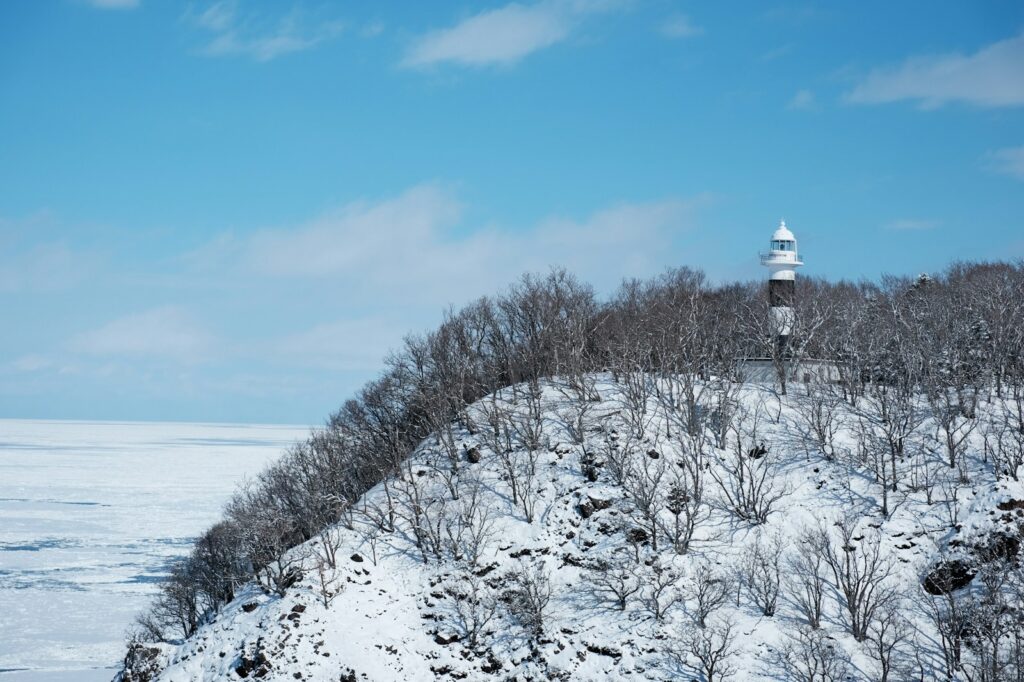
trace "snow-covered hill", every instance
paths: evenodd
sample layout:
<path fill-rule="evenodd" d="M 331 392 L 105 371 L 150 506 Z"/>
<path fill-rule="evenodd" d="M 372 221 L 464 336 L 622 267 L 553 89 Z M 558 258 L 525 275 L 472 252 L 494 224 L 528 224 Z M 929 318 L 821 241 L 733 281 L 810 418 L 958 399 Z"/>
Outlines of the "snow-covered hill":
<path fill-rule="evenodd" d="M 124 680 L 479 680 L 720 679 L 731 670 L 738 680 L 801 679 L 801 669 L 820 664 L 823 675 L 806 679 L 883 679 L 879 643 L 893 642 L 895 670 L 888 679 L 939 679 L 945 664 L 933 610 L 944 603 L 921 588 L 925 577 L 962 584 L 993 558 L 1014 559 L 1024 521 L 1024 487 L 1007 477 L 998 481 L 985 461 L 984 428 L 970 433 L 960 468 L 946 466 L 932 419 L 922 416 L 895 467 L 898 481 L 884 501 L 871 461 L 872 426 L 841 400 L 824 401 L 835 412 L 836 436 L 823 444 L 811 424 L 822 407 L 801 388 L 783 397 L 764 387 L 698 384 L 701 429 L 692 434 L 676 388 L 640 378 L 638 384 L 599 376 L 587 401 L 557 381 L 545 383 L 540 394 L 518 386 L 474 404 L 452 434 L 424 441 L 398 476 L 370 491 L 335 530 L 292 551 L 303 576 L 280 597 L 250 584 L 184 643 L 136 646 Z M 827 564 L 830 558 L 873 579 L 874 608 L 864 612 L 866 636 L 858 640 L 841 578 Z M 820 629 L 807 627 L 815 588 L 821 592 Z"/>

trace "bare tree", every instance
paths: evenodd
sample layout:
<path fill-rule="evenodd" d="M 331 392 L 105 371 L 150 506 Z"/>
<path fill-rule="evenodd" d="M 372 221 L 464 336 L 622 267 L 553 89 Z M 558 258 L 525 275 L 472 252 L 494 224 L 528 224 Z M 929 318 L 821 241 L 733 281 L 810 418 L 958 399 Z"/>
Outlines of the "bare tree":
<path fill-rule="evenodd" d="M 757 428 L 750 430 L 745 438 L 743 430 L 736 430 L 733 446 L 719 461 L 719 466 L 710 468 L 710 473 L 717 483 L 726 510 L 747 523 L 757 525 L 765 523 L 779 501 L 790 493 L 786 488 L 776 484 L 774 459 L 764 443 L 756 439 Z"/>
<path fill-rule="evenodd" d="M 784 583 L 786 592 L 811 629 L 818 629 L 821 625 L 825 593 L 827 584 L 824 572 L 826 568 L 822 542 L 824 531 L 820 529 L 804 529 L 797 537 L 793 547 L 784 562 L 787 569 Z"/>
<path fill-rule="evenodd" d="M 667 470 L 666 459 L 660 455 L 654 460 L 649 454 L 639 456 L 637 461 L 629 470 L 624 483 L 625 492 L 634 505 L 640 517 L 643 521 L 654 552 L 658 552 L 658 537 L 660 529 L 660 513 L 665 507 L 666 502 L 665 497 L 666 491 L 663 483 Z"/>
<path fill-rule="evenodd" d="M 537 562 L 531 566 L 521 563 L 510 576 L 511 585 L 504 598 L 511 614 L 527 631 L 535 639 L 543 636 L 552 590 L 548 572 L 543 563 Z"/>
<path fill-rule="evenodd" d="M 684 631 L 679 639 L 678 650 L 671 654 L 679 667 L 693 669 L 697 671 L 705 682 L 721 682 L 729 679 L 736 674 L 736 669 L 731 661 L 735 655 L 735 624 L 730 619 L 716 619 L 703 627 L 691 628 Z"/>
<path fill-rule="evenodd" d="M 786 633 L 787 640 L 781 649 L 780 662 L 787 679 L 796 682 L 840 682 L 846 679 L 849 666 L 849 658 L 838 643 L 822 630 L 805 627 L 799 627 Z"/>
<path fill-rule="evenodd" d="M 480 640 L 499 613 L 500 601 L 497 595 L 485 582 L 472 571 L 461 571 L 446 584 L 446 592 L 452 599 L 453 619 L 462 639 L 466 641 L 470 649 L 476 649 L 480 644 Z"/>
<path fill-rule="evenodd" d="M 658 622 L 662 621 L 670 610 L 684 599 L 678 588 L 682 578 L 682 573 L 670 566 L 663 565 L 656 557 L 651 564 L 650 569 L 641 578 L 641 599 L 648 611 Z"/>
<path fill-rule="evenodd" d="M 445 541 L 449 555 L 454 560 L 464 562 L 471 568 L 477 565 L 481 558 L 489 549 L 495 534 L 494 513 L 484 496 L 485 488 L 478 478 L 471 476 L 464 479 L 462 485 L 463 492 L 455 506 L 454 512 L 446 520 L 444 525 Z"/>
<path fill-rule="evenodd" d="M 665 508 L 671 516 L 671 524 L 661 520 L 662 532 L 668 536 L 673 548 L 677 554 L 687 554 L 695 532 L 699 524 L 706 515 L 703 503 L 704 489 L 704 469 L 699 466 L 685 466 L 673 471 L 663 502 Z"/>
<path fill-rule="evenodd" d="M 851 634 L 859 641 L 864 641 L 868 636 L 869 629 L 882 608 L 892 603 L 897 597 L 897 593 L 890 580 L 893 573 L 893 564 L 882 551 L 880 537 L 876 531 L 866 532 L 857 537 L 855 529 L 856 523 L 852 518 L 846 518 L 835 524 L 838 529 L 839 541 L 834 543 L 827 535 L 822 547 L 825 559 L 831 570 L 842 598 L 841 603 L 847 612 Z"/>
<path fill-rule="evenodd" d="M 733 589 L 733 582 L 726 574 L 714 571 L 706 562 L 700 562 L 695 568 L 687 586 L 687 595 L 688 601 L 694 601 L 693 615 L 698 627 L 702 628 L 706 627 L 708 617 L 726 603 Z"/>
<path fill-rule="evenodd" d="M 766 539 L 759 535 L 752 546 L 744 553 L 741 565 L 743 581 L 751 598 L 765 616 L 771 617 L 775 615 L 780 589 L 783 545 L 778 534 Z"/>
<path fill-rule="evenodd" d="M 841 425 L 840 412 L 844 402 L 842 396 L 834 386 L 818 384 L 808 388 L 807 394 L 799 397 L 793 403 L 797 408 L 797 414 L 803 427 L 804 437 L 814 451 L 831 461 L 835 456 L 835 437 Z"/>
<path fill-rule="evenodd" d="M 642 586 L 641 577 L 635 565 L 632 561 L 617 558 L 610 560 L 601 559 L 593 562 L 587 573 L 589 583 L 596 595 L 611 602 L 618 610 L 625 610 L 629 598 L 638 593 Z"/>
<path fill-rule="evenodd" d="M 902 654 L 902 647 L 909 641 L 913 631 L 904 613 L 906 605 L 897 597 L 881 608 L 875 620 L 868 629 L 868 637 L 865 643 L 865 647 L 877 666 L 877 682 L 890 682 L 894 674 L 898 674 L 897 665 Z"/>
<path fill-rule="evenodd" d="M 341 576 L 337 573 L 334 565 L 328 562 L 322 554 L 318 554 L 313 558 L 313 563 L 317 578 L 316 586 L 317 592 L 317 596 L 325 608 L 329 607 L 334 598 L 341 592 L 344 585 L 341 581 Z"/>

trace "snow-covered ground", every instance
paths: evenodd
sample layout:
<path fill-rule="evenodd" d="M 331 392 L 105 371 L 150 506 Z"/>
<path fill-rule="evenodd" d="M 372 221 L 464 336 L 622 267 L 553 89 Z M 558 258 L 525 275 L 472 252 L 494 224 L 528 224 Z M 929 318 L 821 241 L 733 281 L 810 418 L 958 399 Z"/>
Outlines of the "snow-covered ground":
<path fill-rule="evenodd" d="M 218 518 L 222 506 L 242 477 L 255 474 L 290 443 L 306 435 L 309 429 L 295 426 L 0 420 L 0 682 L 51 682 L 108 680 L 123 654 L 124 630 L 145 604 L 169 560 L 187 551 L 192 537 Z"/>
<path fill-rule="evenodd" d="M 703 567 L 724 578 L 735 576 L 747 550 L 757 541 L 778 541 L 789 557 L 803 529 L 819 527 L 833 533 L 833 522 L 853 514 L 857 524 L 853 541 L 868 550 L 874 538 L 893 575 L 884 582 L 905 595 L 898 606 L 919 633 L 901 644 L 907 653 L 920 650 L 925 679 L 934 674 L 937 655 L 920 580 L 954 538 L 968 542 L 992 524 L 1021 522 L 994 510 L 1001 501 L 1024 497 L 1022 485 L 998 482 L 980 466 L 972 466 L 974 479 L 956 492 L 960 511 L 953 520 L 939 490 L 931 504 L 907 479 L 901 481 L 888 519 L 880 514 L 880 488 L 865 469 L 815 454 L 800 435 L 799 395 L 779 399 L 762 388 L 748 387 L 735 396 L 745 415 L 741 431 L 766 445 L 779 498 L 766 523 L 755 527 L 734 518 L 710 475 L 721 471 L 729 452 L 712 447 L 702 517 L 689 552 L 677 555 L 662 537 L 657 552 L 644 540 L 629 544 L 630 531 L 644 524 L 635 502 L 617 482 L 611 462 L 624 453 L 631 471 L 663 471 L 670 478 L 683 460 L 677 427 L 654 405 L 647 416 L 646 435 L 631 439 L 619 386 L 603 381 L 585 433 L 586 451 L 597 460 L 597 475 L 585 476 L 584 449 L 566 430 L 567 402 L 549 386 L 545 393 L 543 443 L 531 488 L 537 492 L 536 517 L 530 523 L 512 497 L 499 454 L 486 446 L 487 417 L 477 417 L 481 431 L 456 435 L 465 448 L 479 448 L 480 461 L 460 464 L 460 501 L 452 501 L 443 482 L 447 466 L 436 441 L 428 440 L 413 457 L 406 484 L 395 482 L 391 495 L 418 495 L 416 509 L 431 518 L 463 513 L 476 486 L 487 514 L 485 550 L 473 567 L 483 598 L 467 597 L 473 579 L 453 561 L 424 563 L 406 519 L 399 519 L 393 532 L 382 531 L 368 519 L 379 518 L 386 501 L 381 485 L 363 497 L 352 531 L 339 526 L 338 568 L 322 572 L 329 589 L 322 589 L 315 557 L 322 551 L 315 540 L 295 550 L 304 556 L 305 578 L 279 598 L 249 586 L 185 644 L 151 649 L 167 682 L 233 679 L 249 675 L 269 680 L 570 679 L 697 679 L 693 657 L 685 654 L 685 636 L 695 634 L 695 578 Z M 736 680 L 785 680 L 779 661 L 787 636 L 803 622 L 786 591 L 780 598 L 777 614 L 766 616 L 751 601 L 748 591 L 735 589 L 713 617 L 733 622 Z M 829 587 L 822 622 L 827 644 L 849 659 L 849 680 L 878 680 L 876 666 L 865 644 L 853 640 L 835 591 Z M 550 580 L 551 597 L 540 637 L 531 637 L 516 614 L 516 577 L 525 570 L 542 572 Z M 621 610 L 588 568 L 603 560 L 630 567 L 640 588 Z M 668 593 L 678 599 L 660 622 L 652 615 L 650 591 L 656 564 L 681 576 Z M 489 596 L 502 600 L 473 645 L 468 640 L 464 605 L 486 603 Z M 836 448 L 853 448 L 850 432 L 839 430 Z M 974 464 L 979 445 L 973 438 L 966 457 Z M 919 432 L 924 438 L 933 427 L 925 422 Z"/>

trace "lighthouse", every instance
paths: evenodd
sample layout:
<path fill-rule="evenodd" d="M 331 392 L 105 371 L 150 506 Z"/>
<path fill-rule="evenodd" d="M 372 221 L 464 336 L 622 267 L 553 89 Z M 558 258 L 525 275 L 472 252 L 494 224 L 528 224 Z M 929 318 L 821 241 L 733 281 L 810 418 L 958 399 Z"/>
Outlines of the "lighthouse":
<path fill-rule="evenodd" d="M 793 332 L 795 320 L 794 299 L 796 268 L 803 265 L 798 254 L 796 238 L 786 225 L 783 220 L 772 235 L 769 252 L 760 255 L 761 264 L 769 269 L 769 293 L 770 319 L 775 340 L 777 356 L 781 358 L 788 356 L 789 339 Z"/>

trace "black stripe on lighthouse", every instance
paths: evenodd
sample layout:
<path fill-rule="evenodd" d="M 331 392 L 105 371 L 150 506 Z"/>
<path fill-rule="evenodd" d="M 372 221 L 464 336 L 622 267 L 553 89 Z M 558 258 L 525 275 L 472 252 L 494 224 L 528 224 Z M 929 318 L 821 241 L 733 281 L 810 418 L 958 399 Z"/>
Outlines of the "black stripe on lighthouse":
<path fill-rule="evenodd" d="M 769 282 L 769 301 L 770 307 L 792 307 L 794 298 L 795 284 L 794 280 L 771 279 Z"/>

